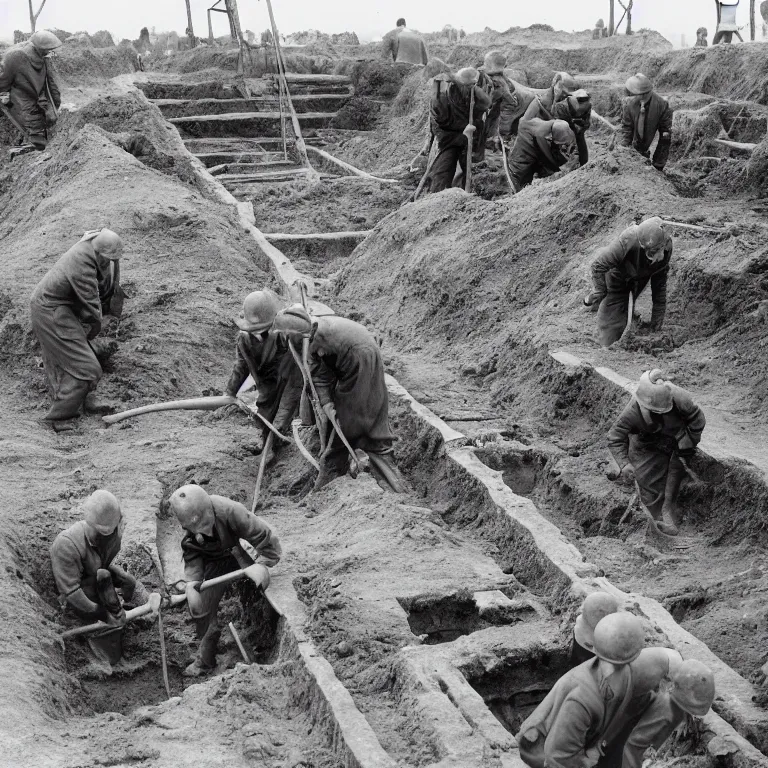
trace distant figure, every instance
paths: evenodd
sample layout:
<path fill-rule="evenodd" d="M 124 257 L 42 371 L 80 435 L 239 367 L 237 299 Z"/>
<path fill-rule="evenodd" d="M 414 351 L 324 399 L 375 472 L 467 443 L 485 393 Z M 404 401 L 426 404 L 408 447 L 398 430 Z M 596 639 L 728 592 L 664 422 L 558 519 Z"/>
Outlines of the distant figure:
<path fill-rule="evenodd" d="M 397 27 L 386 35 L 384 39 L 384 49 L 386 54 L 390 54 L 394 62 L 418 65 L 426 65 L 428 60 L 427 48 L 421 35 L 411 30 L 407 29 L 405 19 L 400 17 L 397 22 Z"/>
<path fill-rule="evenodd" d="M 595 27 L 593 31 L 593 39 L 600 39 L 604 36 L 608 36 L 604 33 L 606 32 L 604 20 L 601 18 L 596 21 Z"/>
<path fill-rule="evenodd" d="M 261 33 L 260 39 L 261 41 L 261 45 L 265 47 L 273 45 L 273 36 L 271 30 L 267 29 Z"/>
<path fill-rule="evenodd" d="M 464 39 L 466 36 L 466 32 L 465 32 L 462 27 L 459 31 L 459 39 Z"/>
<path fill-rule="evenodd" d="M 696 42 L 694 47 L 707 47 L 708 43 L 707 39 L 708 33 L 707 28 L 703 27 L 697 28 L 697 37 Z"/>

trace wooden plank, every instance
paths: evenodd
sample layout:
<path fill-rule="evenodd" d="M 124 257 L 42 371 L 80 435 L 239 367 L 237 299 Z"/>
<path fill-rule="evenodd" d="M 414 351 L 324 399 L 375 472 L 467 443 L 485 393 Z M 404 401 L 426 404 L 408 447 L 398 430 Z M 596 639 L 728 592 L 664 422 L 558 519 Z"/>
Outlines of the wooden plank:
<path fill-rule="evenodd" d="M 244 112 L 242 113 L 231 113 L 208 115 L 199 115 L 183 117 L 171 118 L 167 121 L 174 124 L 215 122 L 232 122 L 248 120 L 273 120 L 278 121 L 282 118 L 279 112 Z M 310 113 L 299 113 L 298 117 L 300 121 L 317 121 L 325 119 L 330 120 L 337 114 L 334 112 L 312 112 Z"/>
<path fill-rule="evenodd" d="M 265 238 L 271 242 L 282 242 L 311 240 L 328 241 L 332 241 L 349 239 L 364 240 L 373 230 L 365 230 L 363 231 L 348 231 L 324 233 L 296 234 L 270 233 L 263 233 Z"/>

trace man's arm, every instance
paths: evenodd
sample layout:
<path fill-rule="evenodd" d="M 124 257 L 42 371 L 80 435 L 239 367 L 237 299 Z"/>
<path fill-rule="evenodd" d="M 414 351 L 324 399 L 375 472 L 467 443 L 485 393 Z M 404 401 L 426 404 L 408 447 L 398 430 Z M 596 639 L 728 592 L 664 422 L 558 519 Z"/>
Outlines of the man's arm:
<path fill-rule="evenodd" d="M 18 71 L 20 62 L 23 55 L 20 51 L 9 51 L 5 56 L 0 64 L 0 92 L 7 92 L 11 89 Z"/>
<path fill-rule="evenodd" d="M 629 104 L 629 100 L 624 102 L 622 112 L 621 139 L 622 146 L 632 146 L 634 138 L 634 133 L 635 127 L 634 120 L 632 116 Z"/>
<path fill-rule="evenodd" d="M 653 330 L 661 330 L 666 312 L 667 300 L 668 266 L 651 276 L 652 309 L 650 325 Z M 672 247 L 670 243 L 669 249 L 670 255 Z"/>
<path fill-rule="evenodd" d="M 675 404 L 686 422 L 686 427 L 695 447 L 700 442 L 703 431 L 706 425 L 706 419 L 704 414 L 700 407 L 696 404 L 688 393 L 680 388 L 676 388 L 674 392 L 674 398 Z"/>
<path fill-rule="evenodd" d="M 316 355 L 310 355 L 310 361 L 311 375 L 322 407 L 333 402 L 331 391 L 337 379 L 336 373 L 326 362 L 324 356 Z"/>
<path fill-rule="evenodd" d="M 85 322 L 100 326 L 102 319 L 97 270 L 95 266 L 95 257 L 90 257 L 82 253 L 67 275 L 67 279 L 81 306 L 80 316 Z"/>
<path fill-rule="evenodd" d="M 539 117 L 541 112 L 542 106 L 538 98 L 535 95 L 534 97 L 526 109 L 526 110 L 519 122 L 522 124 L 529 121 L 534 118 Z"/>
<path fill-rule="evenodd" d="M 594 291 L 590 298 L 590 304 L 599 303 L 607 294 L 607 289 L 605 275 L 609 271 L 620 267 L 626 255 L 621 238 L 616 238 L 598 251 L 591 265 L 591 272 L 593 283 Z"/>
<path fill-rule="evenodd" d="M 202 556 L 199 552 L 185 548 L 185 542 L 190 534 L 185 534 L 181 543 L 182 553 L 184 564 L 184 577 L 187 582 L 198 582 L 203 580 L 205 568 Z"/>
<path fill-rule="evenodd" d="M 612 426 L 608 433 L 608 447 L 620 470 L 629 463 L 629 457 L 628 453 L 629 445 L 629 436 L 635 429 L 634 409 L 633 404 L 634 400 L 631 400 L 624 409 Z"/>
<path fill-rule="evenodd" d="M 664 693 L 656 696 L 635 727 L 626 743 L 623 755 L 622 768 L 641 768 L 645 751 L 652 746 L 657 749 L 662 745 L 680 723 L 682 718 L 675 717 L 671 707 L 668 694 Z"/>
<path fill-rule="evenodd" d="M 56 585 L 59 592 L 75 610 L 85 618 L 91 618 L 95 620 L 106 620 L 106 609 L 88 598 L 81 588 L 81 583 L 83 572 L 82 560 L 75 546 L 69 538 L 60 536 L 56 538 L 51 548 L 51 558 L 52 568 Z"/>
<path fill-rule="evenodd" d="M 236 359 L 226 386 L 226 393 L 234 397 L 238 392 L 250 373 L 248 364 L 244 357 L 240 335 L 238 335 L 238 340 L 236 346 Z"/>
<path fill-rule="evenodd" d="M 545 765 L 549 768 L 581 768 L 585 757 L 586 735 L 591 725 L 591 717 L 588 711 L 576 700 L 567 698 L 563 703 L 552 726 L 546 738 L 544 747 Z"/>
<path fill-rule="evenodd" d="M 57 110 L 60 108 L 61 102 L 61 94 L 54 75 L 53 69 L 50 63 L 50 60 L 46 60 L 46 73 L 48 88 L 50 92 L 50 95 Z"/>
<path fill-rule="evenodd" d="M 229 520 L 232 531 L 240 538 L 249 542 L 254 548 L 259 556 L 256 562 L 271 567 L 278 563 L 282 555 L 282 549 L 278 538 L 266 522 L 248 510 L 241 504 L 232 501 L 231 512 Z"/>
<path fill-rule="evenodd" d="M 659 134 L 659 138 L 652 162 L 657 169 L 662 170 L 666 164 L 668 159 L 671 145 L 671 136 L 673 116 L 673 111 L 667 103 L 661 117 L 658 130 Z"/>

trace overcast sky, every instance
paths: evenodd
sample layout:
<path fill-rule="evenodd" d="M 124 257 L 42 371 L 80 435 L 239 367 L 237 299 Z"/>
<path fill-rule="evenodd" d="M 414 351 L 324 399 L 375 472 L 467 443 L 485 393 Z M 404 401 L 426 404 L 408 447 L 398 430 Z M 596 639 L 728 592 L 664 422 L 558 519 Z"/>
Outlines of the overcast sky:
<path fill-rule="evenodd" d="M 570 31 L 591 27 L 599 16 L 608 21 L 608 0 L 493 0 L 483 3 L 460 0 L 324 0 L 272 0 L 278 27 L 283 34 L 314 28 L 326 32 L 356 31 L 362 40 L 380 36 L 393 27 L 398 16 L 403 15 L 411 27 L 424 31 L 435 31 L 447 24 L 478 32 L 487 26 L 502 31 L 512 26 L 527 26 L 533 23 L 547 23 L 558 29 Z M 93 32 L 105 28 L 120 38 L 136 39 L 142 26 L 155 27 L 158 32 L 174 29 L 183 34 L 186 24 L 185 0 L 48 0 L 38 21 L 38 28 L 60 28 L 71 32 L 83 30 Z M 662 33 L 676 45 L 680 44 L 680 33 L 686 33 L 688 45 L 695 41 L 695 29 L 702 25 L 709 28 L 711 38 L 716 23 L 713 0 L 636 0 L 633 13 L 633 28 L 651 27 Z M 0 0 L 0 39 L 11 38 L 14 29 L 29 30 L 28 0 Z M 265 0 L 238 0 L 243 27 L 258 33 L 269 26 Z M 206 10 L 214 0 L 191 0 L 195 31 L 198 36 L 207 36 Z M 212 14 L 215 18 L 214 34 L 219 35 L 228 32 L 224 14 Z M 742 0 L 738 22 L 748 24 L 748 0 Z M 41 0 L 32 0 L 36 9 Z"/>

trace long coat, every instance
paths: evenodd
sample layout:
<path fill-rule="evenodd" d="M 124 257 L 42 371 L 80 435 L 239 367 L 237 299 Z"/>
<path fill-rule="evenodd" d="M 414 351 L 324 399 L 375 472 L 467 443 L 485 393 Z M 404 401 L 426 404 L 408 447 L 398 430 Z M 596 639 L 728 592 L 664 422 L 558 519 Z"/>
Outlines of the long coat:
<path fill-rule="evenodd" d="M 641 123 L 641 97 L 629 97 L 624 103 L 622 115 L 622 143 L 626 146 L 632 146 L 643 155 L 649 151 L 657 132 L 659 136 L 659 141 L 652 160 L 654 166 L 661 169 L 665 166 L 669 155 L 673 117 L 673 111 L 666 100 L 654 92 L 645 108 L 645 112 Z M 642 125 L 642 136 L 639 132 Z"/>
<path fill-rule="evenodd" d="M 48 100 L 46 89 L 46 80 L 54 105 L 58 108 L 61 103 L 60 93 L 47 61 L 37 50 L 32 43 L 27 42 L 9 49 L 3 59 L 0 69 L 0 92 L 10 92 L 10 112 L 33 136 L 44 135 L 46 131 L 45 104 Z"/>
<path fill-rule="evenodd" d="M 309 360 L 311 372 L 321 404 L 333 403 L 341 429 L 352 446 L 376 453 L 389 452 L 394 438 L 388 420 L 388 394 L 385 382 L 383 363 L 377 342 L 365 327 L 351 320 L 335 316 L 317 317 L 317 325 L 310 345 Z"/>
<path fill-rule="evenodd" d="M 90 241 L 80 241 L 65 253 L 34 289 L 30 304 L 31 321 L 33 329 L 41 345 L 45 370 L 54 393 L 58 393 L 64 373 L 78 380 L 94 383 L 100 379 L 102 372 L 100 364 L 89 344 L 82 322 L 100 327 L 102 319 L 102 300 L 113 288 L 112 263 L 97 256 Z"/>

